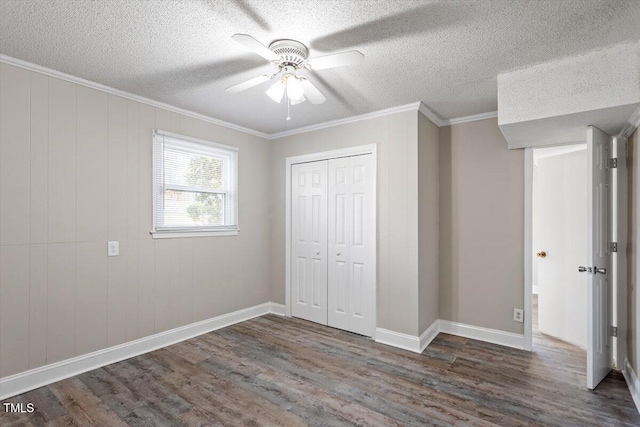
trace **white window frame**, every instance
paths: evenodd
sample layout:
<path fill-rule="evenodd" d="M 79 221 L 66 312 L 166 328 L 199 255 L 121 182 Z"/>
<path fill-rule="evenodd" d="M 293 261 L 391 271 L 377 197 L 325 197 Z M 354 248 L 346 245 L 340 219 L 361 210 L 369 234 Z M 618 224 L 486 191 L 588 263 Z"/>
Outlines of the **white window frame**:
<path fill-rule="evenodd" d="M 233 236 L 239 233 L 239 224 L 210 227 L 205 226 L 195 227 L 157 227 L 164 213 L 163 209 L 159 208 L 159 200 L 163 195 L 166 188 L 181 191 L 190 191 L 214 194 L 225 194 L 225 210 L 223 214 L 225 218 L 235 218 L 238 223 L 238 148 L 156 129 L 153 133 L 152 144 L 152 227 L 151 234 L 154 239 L 161 238 L 203 237 L 214 236 Z M 192 186 L 184 186 L 172 184 L 165 184 L 164 180 L 160 178 L 160 172 L 164 167 L 162 163 L 164 159 L 161 153 L 165 137 L 170 138 L 174 141 L 202 145 L 204 155 L 223 158 L 223 175 L 225 175 L 225 185 L 231 184 L 234 188 L 226 188 L 222 190 L 214 190 Z M 213 154 L 206 151 L 209 147 L 217 149 L 218 153 Z M 197 151 L 190 147 L 185 147 L 185 151 Z"/>

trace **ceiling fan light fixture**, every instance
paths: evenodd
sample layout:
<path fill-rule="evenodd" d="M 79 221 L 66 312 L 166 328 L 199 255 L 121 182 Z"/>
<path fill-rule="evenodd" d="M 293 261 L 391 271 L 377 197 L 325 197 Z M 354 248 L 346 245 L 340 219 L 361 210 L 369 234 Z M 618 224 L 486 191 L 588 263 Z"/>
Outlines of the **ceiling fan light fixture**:
<path fill-rule="evenodd" d="M 280 103 L 283 97 L 285 90 L 285 84 L 281 81 L 279 80 L 269 88 L 266 92 L 267 95 L 273 100 L 278 103 Z"/>
<path fill-rule="evenodd" d="M 298 100 L 304 96 L 304 89 L 301 83 L 295 75 L 290 75 L 286 81 L 286 85 L 287 95 L 289 99 L 294 100 Z"/>
<path fill-rule="evenodd" d="M 306 101 L 306 98 L 303 96 L 297 99 L 291 99 L 290 101 L 291 105 L 296 105 L 302 103 Z"/>
<path fill-rule="evenodd" d="M 324 103 L 326 98 L 313 83 L 303 76 L 299 77 L 294 73 L 298 70 L 305 70 L 312 71 L 328 69 L 361 63 L 364 59 L 364 54 L 355 50 L 326 55 L 320 57 L 308 58 L 308 50 L 305 45 L 295 40 L 285 39 L 275 41 L 267 47 L 251 36 L 246 34 L 234 34 L 232 39 L 270 62 L 278 70 L 271 74 L 266 74 L 235 85 L 224 90 L 230 93 L 237 93 L 248 89 L 281 75 L 281 79 L 267 90 L 267 95 L 276 102 L 280 104 L 286 90 L 288 108 L 292 105 L 298 104 L 308 99 L 311 104 L 318 105 Z"/>

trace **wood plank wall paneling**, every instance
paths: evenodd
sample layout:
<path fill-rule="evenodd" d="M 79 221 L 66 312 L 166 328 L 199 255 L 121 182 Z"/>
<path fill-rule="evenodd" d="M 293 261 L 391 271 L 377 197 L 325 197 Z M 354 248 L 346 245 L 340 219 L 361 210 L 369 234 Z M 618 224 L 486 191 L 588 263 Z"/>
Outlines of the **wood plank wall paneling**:
<path fill-rule="evenodd" d="M 72 242 L 76 240 L 76 208 L 77 178 L 76 174 L 77 160 L 77 104 L 76 85 L 57 79 L 49 78 L 49 121 L 48 194 L 49 221 L 48 226 L 49 243 Z M 9 66 L 3 65 L 3 69 Z"/>
<path fill-rule="evenodd" d="M 6 376 L 268 301 L 271 293 L 268 233 L 250 231 L 269 229 L 268 162 L 269 145 L 266 140 L 79 85 L 2 63 L 0 74 L 0 377 Z M 239 147 L 242 175 L 240 186 L 240 221 L 246 232 L 234 237 L 154 241 L 150 235 L 152 215 L 151 136 L 155 127 Z M 120 257 L 106 257 L 106 245 L 108 240 L 120 241 Z M 247 255 L 255 258 L 259 253 L 262 259 L 255 261 L 250 269 L 232 259 Z M 222 292 L 229 294 L 227 299 L 219 297 Z"/>

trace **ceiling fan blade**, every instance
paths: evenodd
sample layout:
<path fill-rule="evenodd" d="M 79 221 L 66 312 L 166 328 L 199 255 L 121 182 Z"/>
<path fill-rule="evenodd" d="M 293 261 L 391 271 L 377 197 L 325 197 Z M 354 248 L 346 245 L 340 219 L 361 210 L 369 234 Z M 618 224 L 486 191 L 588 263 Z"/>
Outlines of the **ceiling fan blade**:
<path fill-rule="evenodd" d="M 228 93 L 237 93 L 245 90 L 265 82 L 273 78 L 273 76 L 269 74 L 265 74 L 238 84 L 224 90 Z"/>
<path fill-rule="evenodd" d="M 325 102 L 326 98 L 310 81 L 305 78 L 301 78 L 301 83 L 304 89 L 304 97 L 309 100 L 313 104 L 321 104 Z"/>
<path fill-rule="evenodd" d="M 269 61 L 277 61 L 281 58 L 277 55 L 267 47 L 252 37 L 248 35 L 244 34 L 236 34 L 232 36 L 233 40 L 240 44 Z"/>
<path fill-rule="evenodd" d="M 358 51 L 354 50 L 345 52 L 323 56 L 315 58 L 311 58 L 306 61 L 306 67 L 314 71 L 356 64 L 361 63 L 364 59 L 364 55 Z"/>

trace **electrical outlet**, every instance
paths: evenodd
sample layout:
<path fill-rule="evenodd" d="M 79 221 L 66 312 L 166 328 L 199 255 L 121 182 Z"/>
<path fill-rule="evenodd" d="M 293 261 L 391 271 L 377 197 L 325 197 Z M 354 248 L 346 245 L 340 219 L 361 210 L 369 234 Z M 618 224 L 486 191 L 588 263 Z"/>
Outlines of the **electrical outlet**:
<path fill-rule="evenodd" d="M 109 242 L 108 243 L 108 256 L 110 257 L 119 255 L 119 242 L 117 241 L 111 241 Z"/>
<path fill-rule="evenodd" d="M 514 308 L 513 313 L 513 320 L 520 323 L 524 322 L 524 313 L 522 309 L 518 309 Z"/>

